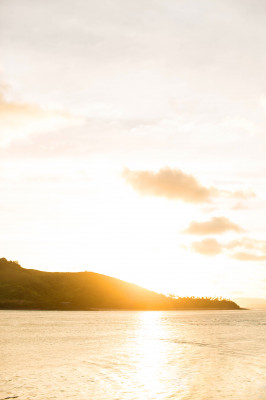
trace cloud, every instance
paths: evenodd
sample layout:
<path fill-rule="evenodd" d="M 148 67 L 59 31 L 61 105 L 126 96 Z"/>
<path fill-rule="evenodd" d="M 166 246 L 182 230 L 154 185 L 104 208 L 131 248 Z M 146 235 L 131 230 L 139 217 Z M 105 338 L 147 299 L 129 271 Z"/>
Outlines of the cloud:
<path fill-rule="evenodd" d="M 242 261 L 262 261 L 266 260 L 266 254 L 264 255 L 260 255 L 243 252 L 236 252 L 238 253 L 234 253 L 231 257 L 237 260 Z"/>
<path fill-rule="evenodd" d="M 266 241 L 264 241 L 248 238 L 244 238 L 227 243 L 224 244 L 219 242 L 214 238 L 208 238 L 201 241 L 192 242 L 191 246 L 192 250 L 203 255 L 210 256 L 215 256 L 221 253 L 226 255 L 231 258 L 241 261 L 261 262 L 266 260 Z"/>
<path fill-rule="evenodd" d="M 237 191 L 221 190 L 214 187 L 213 186 L 210 190 L 211 196 L 216 197 L 235 198 L 246 199 L 251 197 L 255 197 L 256 195 L 253 191 L 249 190 L 244 191 L 238 190 Z"/>
<path fill-rule="evenodd" d="M 245 237 L 238 240 L 231 241 L 226 245 L 224 245 L 224 249 L 229 250 L 238 250 L 230 254 L 230 257 L 240 261 L 257 261 L 257 262 L 266 260 L 266 241 L 262 240 L 253 239 L 251 238 Z"/>
<path fill-rule="evenodd" d="M 192 203 L 202 203 L 210 200 L 208 189 L 200 185 L 195 178 L 191 175 L 186 174 L 181 171 L 168 168 L 163 168 L 159 172 L 145 171 L 132 171 L 128 169 L 124 169 L 123 176 L 129 184 L 130 183 L 135 190 L 144 195 L 148 195 L 168 198 L 169 199 L 177 199 Z"/>
<path fill-rule="evenodd" d="M 24 138 L 31 134 L 36 133 L 45 132 L 58 129 L 65 126 L 81 124 L 82 122 L 82 118 L 72 115 L 64 110 L 56 109 L 45 109 L 36 104 L 30 104 L 21 102 L 7 101 L 4 95 L 0 91 L 0 125 L 1 129 L 0 138 L 0 147 L 5 148 L 9 146 L 15 140 Z"/>
<path fill-rule="evenodd" d="M 218 241 L 217 243 L 217 240 L 213 238 L 208 238 L 201 241 L 192 243 L 192 248 L 194 251 L 203 255 L 210 256 L 215 256 L 221 253 L 222 251 L 222 247 Z"/>
<path fill-rule="evenodd" d="M 125 168 L 122 175 L 125 180 L 138 192 L 143 195 L 146 195 L 162 197 L 169 199 L 176 199 L 190 203 L 202 203 L 211 201 L 212 197 L 224 196 L 239 197 L 249 196 L 250 195 L 240 191 L 234 192 L 226 191 L 215 188 L 208 188 L 201 185 L 196 179 L 196 178 L 177 169 L 173 169 L 166 167 L 157 172 L 149 171 L 135 171 Z"/>
<path fill-rule="evenodd" d="M 241 227 L 236 224 L 235 224 L 228 219 L 224 217 L 213 217 L 210 221 L 200 222 L 192 221 L 187 229 L 183 231 L 183 233 L 190 234 L 198 235 L 221 234 L 228 231 L 242 232 L 243 230 Z"/>
<path fill-rule="evenodd" d="M 229 249 L 241 248 L 247 250 L 252 250 L 261 252 L 266 254 L 266 241 L 262 240 L 259 240 L 246 237 L 243 237 L 243 238 L 236 240 L 234 240 L 225 245 L 225 248 L 231 250 Z"/>
<path fill-rule="evenodd" d="M 240 202 L 236 203 L 232 208 L 232 210 L 243 210 L 248 208 L 247 206 Z"/>

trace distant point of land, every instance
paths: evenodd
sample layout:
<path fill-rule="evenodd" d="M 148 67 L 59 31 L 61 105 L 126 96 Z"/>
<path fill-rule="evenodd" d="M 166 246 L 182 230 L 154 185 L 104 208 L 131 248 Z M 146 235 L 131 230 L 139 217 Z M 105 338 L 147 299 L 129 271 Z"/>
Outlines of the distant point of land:
<path fill-rule="evenodd" d="M 234 310 L 241 309 L 236 303 L 230 300 L 219 298 L 173 297 L 160 294 L 143 288 L 134 284 L 104 275 L 92 272 L 47 272 L 23 268 L 16 262 L 0 258 L 0 309 L 31 310 L 186 310 L 197 309 L 201 310 L 205 309 Z"/>

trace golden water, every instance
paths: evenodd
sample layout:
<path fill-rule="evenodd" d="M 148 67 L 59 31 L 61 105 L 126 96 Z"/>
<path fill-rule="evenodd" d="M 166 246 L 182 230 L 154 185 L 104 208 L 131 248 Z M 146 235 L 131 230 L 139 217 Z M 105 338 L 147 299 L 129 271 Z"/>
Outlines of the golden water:
<path fill-rule="evenodd" d="M 65 399 L 92 400 L 159 400 L 167 399 L 190 400 L 266 400 L 265 365 L 266 314 L 262 311 L 191 311 L 169 312 L 142 312 L 104 311 L 96 312 L 18 311 L 0 311 L 0 348 L 1 364 L 0 399 L 17 396 L 18 400 L 61 400 Z"/>

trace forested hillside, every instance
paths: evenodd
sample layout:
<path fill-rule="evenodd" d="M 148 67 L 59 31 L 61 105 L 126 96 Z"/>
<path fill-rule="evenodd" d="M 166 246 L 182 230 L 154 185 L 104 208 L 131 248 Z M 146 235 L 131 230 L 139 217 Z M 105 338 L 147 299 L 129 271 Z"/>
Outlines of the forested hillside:
<path fill-rule="evenodd" d="M 175 298 L 162 295 L 121 280 L 107 276 L 91 272 L 47 272 L 22 268 L 18 263 L 1 258 L 0 261 L 0 309 L 76 310 L 111 309 L 138 310 L 163 310 L 186 309 L 239 309 L 238 305 L 230 300 L 203 298 Z"/>

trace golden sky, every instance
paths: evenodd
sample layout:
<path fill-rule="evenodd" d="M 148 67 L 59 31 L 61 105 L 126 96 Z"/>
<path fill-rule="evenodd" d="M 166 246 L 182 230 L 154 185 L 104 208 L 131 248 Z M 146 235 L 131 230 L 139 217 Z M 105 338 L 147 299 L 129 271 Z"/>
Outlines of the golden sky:
<path fill-rule="evenodd" d="M 0 0 L 0 41 L 1 47 L 0 70 L 0 232 L 1 256 L 21 262 L 22 266 L 52 271 L 71 271 L 90 270 L 127 280 L 160 292 L 184 295 L 219 295 L 227 297 L 265 297 L 266 233 L 265 217 L 266 197 L 266 76 L 266 4 L 256 0 L 134 0 L 52 0 Z"/>

